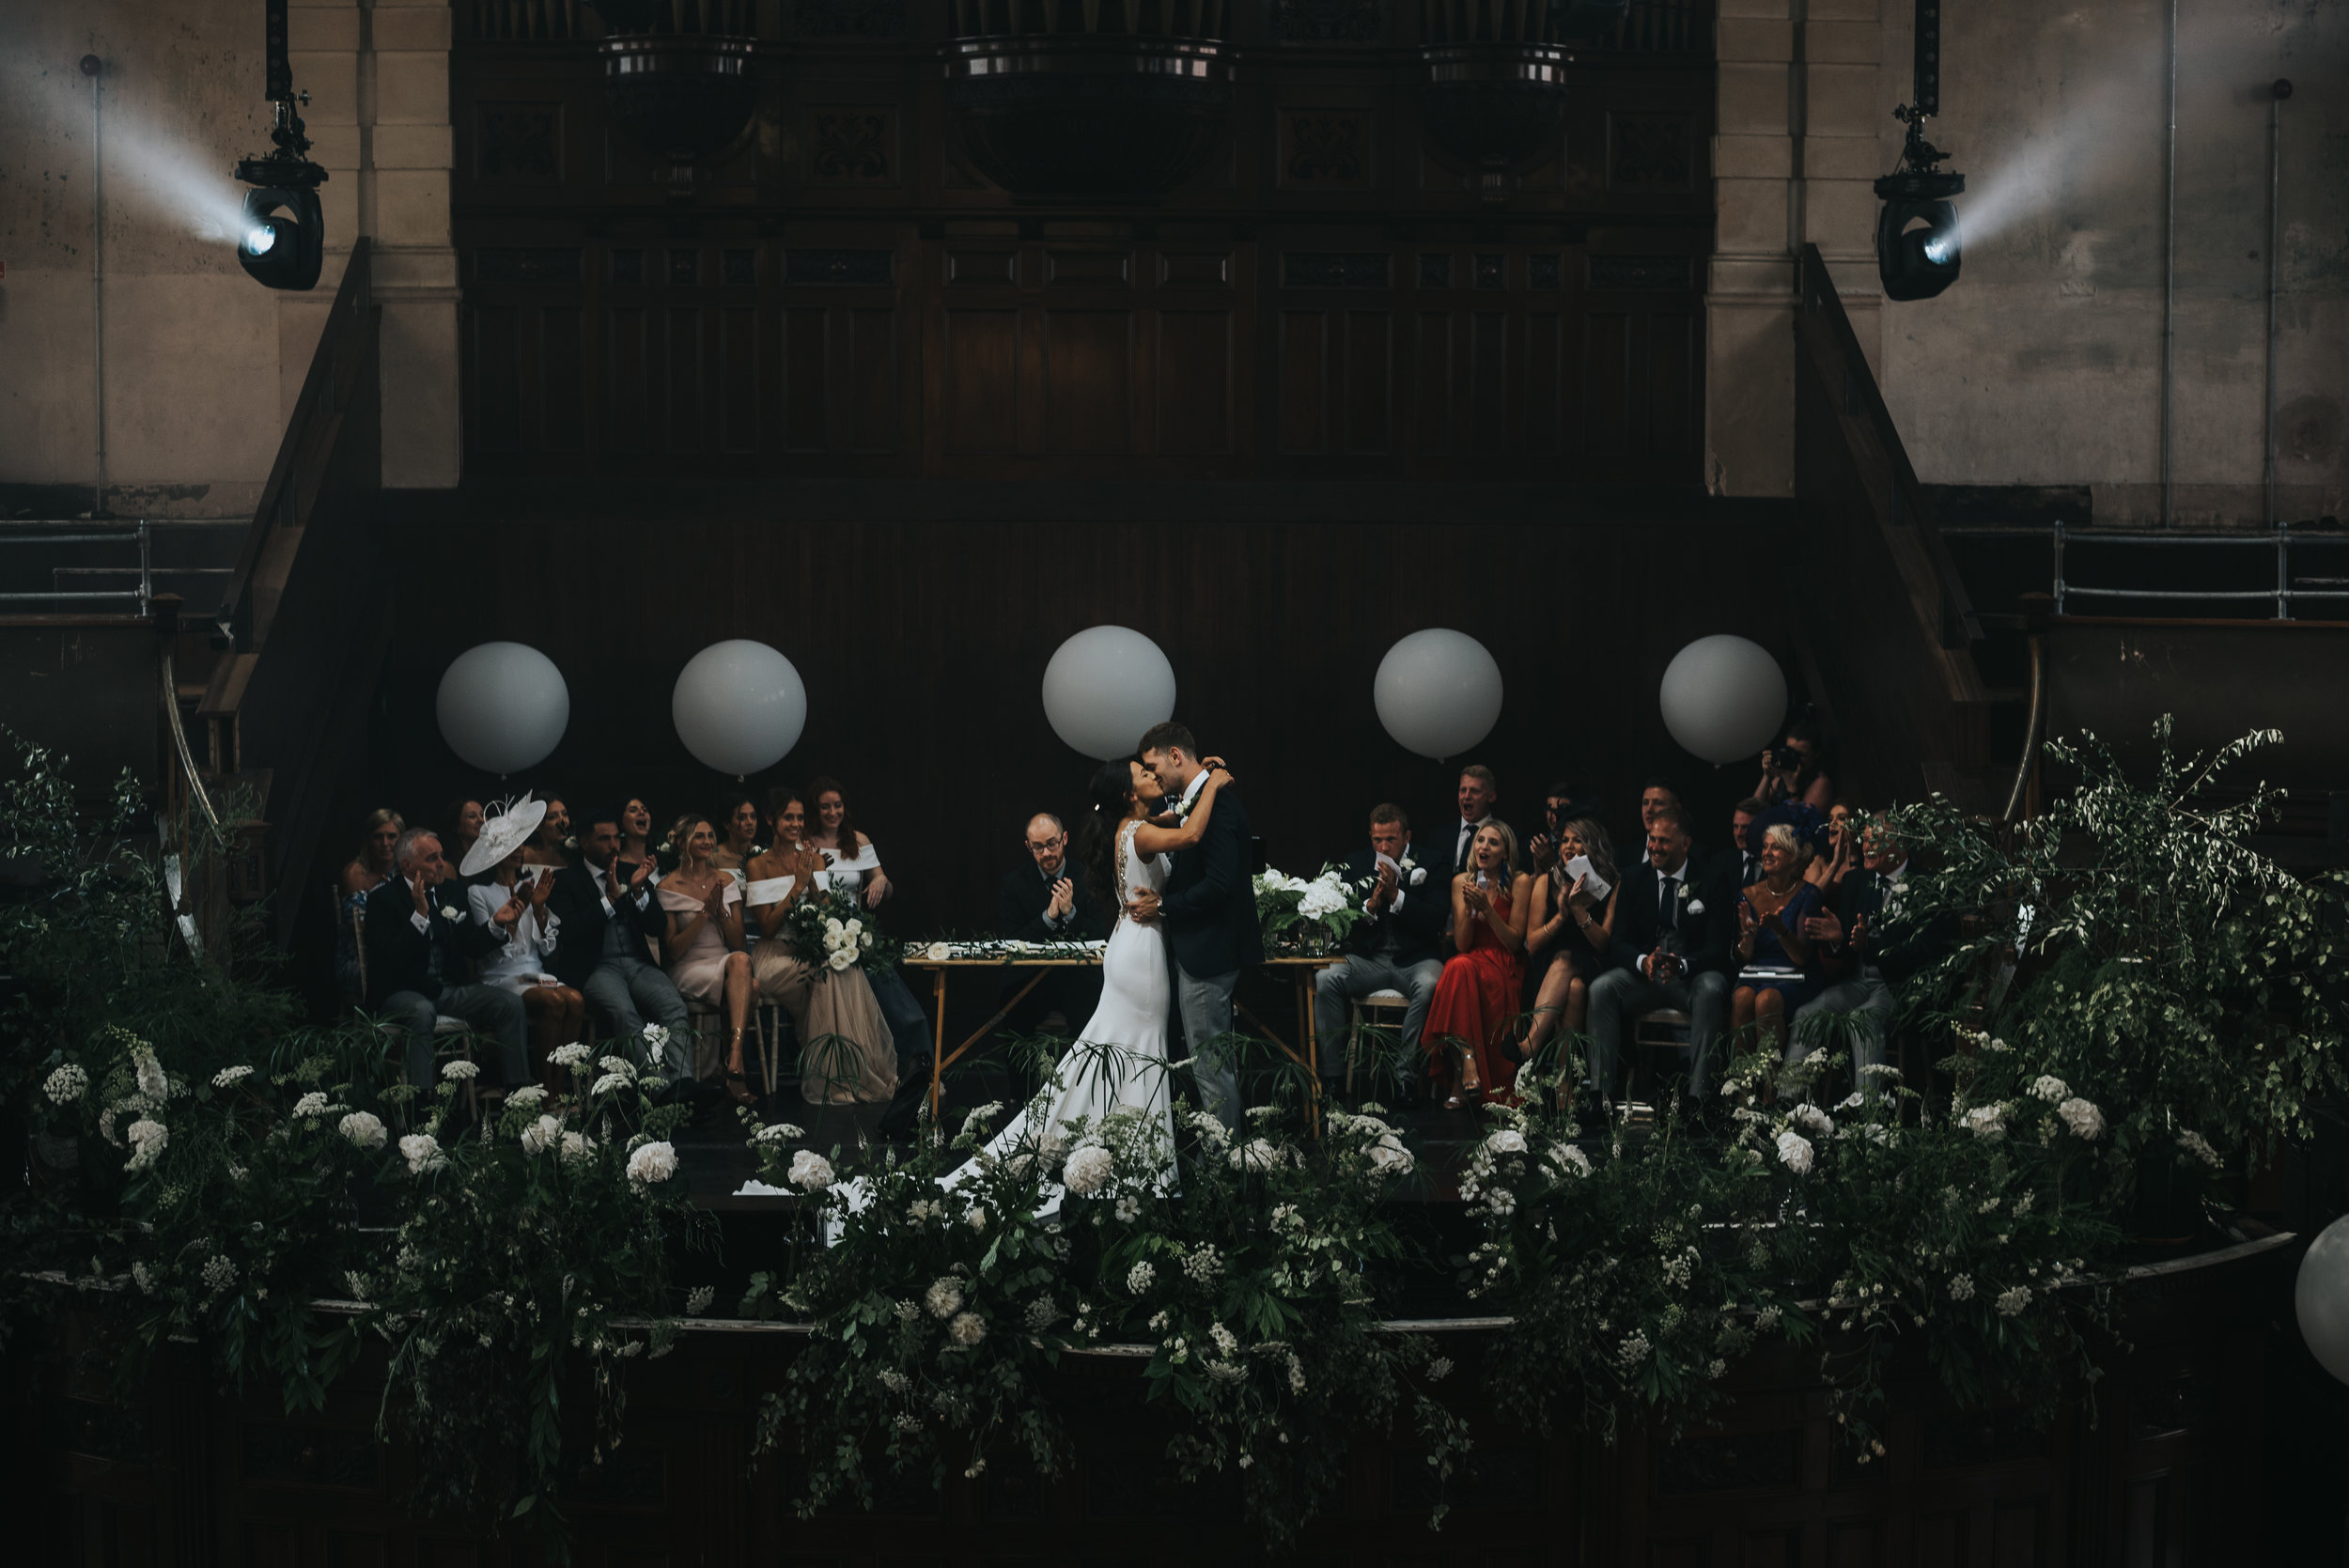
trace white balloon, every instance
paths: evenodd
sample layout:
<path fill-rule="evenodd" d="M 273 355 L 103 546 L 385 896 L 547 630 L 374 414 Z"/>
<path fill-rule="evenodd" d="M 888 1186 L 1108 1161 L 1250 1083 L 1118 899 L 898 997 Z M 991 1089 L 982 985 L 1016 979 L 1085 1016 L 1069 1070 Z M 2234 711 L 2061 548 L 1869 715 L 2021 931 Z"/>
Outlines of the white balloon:
<path fill-rule="evenodd" d="M 2295 1293 L 2295 1312 L 2304 1339 L 2314 1357 L 2335 1378 L 2349 1383 L 2349 1216 L 2331 1222 L 2312 1242 L 2299 1265 Z"/>
<path fill-rule="evenodd" d="M 1680 746 L 1717 766 L 1755 754 L 1775 737 L 1786 715 L 1788 695 L 1784 675 L 1775 659 L 1757 644 L 1736 635 L 1719 634 L 1698 639 L 1680 650 L 1668 667 L 1659 689 L 1659 703 L 1665 726 Z"/>
<path fill-rule="evenodd" d="M 569 707 L 567 683 L 556 666 L 542 652 L 522 644 L 500 641 L 479 644 L 459 655 L 445 670 L 436 695 L 436 716 L 443 737 L 460 758 L 475 768 L 504 776 L 533 767 L 552 753 L 567 730 Z"/>
<path fill-rule="evenodd" d="M 1393 644 L 1382 660 L 1374 680 L 1374 704 L 1381 723 L 1395 741 L 1418 754 L 1440 760 L 1460 754 L 1487 737 L 1502 710 L 1503 686 L 1500 666 L 1481 643 L 1465 633 L 1446 629 L 1428 629 L 1408 634 Z"/>
<path fill-rule="evenodd" d="M 1047 718 L 1059 737 L 1082 754 L 1103 761 L 1131 753 L 1145 730 L 1173 717 L 1177 691 L 1174 671 L 1163 652 L 1149 637 L 1126 627 L 1104 625 L 1082 630 L 1065 641 L 1050 660 L 1042 679 L 1041 696 Z"/>
<path fill-rule="evenodd" d="M 682 669 L 673 691 L 673 722 L 679 737 L 696 758 L 717 771 L 740 776 L 767 768 L 786 756 L 803 733 L 807 711 L 806 689 L 795 667 L 782 653 L 759 642 L 738 639 L 714 644 L 696 654 Z"/>

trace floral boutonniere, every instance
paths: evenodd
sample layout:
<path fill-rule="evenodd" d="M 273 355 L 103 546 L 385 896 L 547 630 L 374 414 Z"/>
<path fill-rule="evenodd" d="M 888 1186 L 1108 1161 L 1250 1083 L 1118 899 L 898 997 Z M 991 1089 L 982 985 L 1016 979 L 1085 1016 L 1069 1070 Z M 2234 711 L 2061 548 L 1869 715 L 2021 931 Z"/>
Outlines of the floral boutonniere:
<path fill-rule="evenodd" d="M 458 922 L 462 919 L 461 911 L 452 906 L 443 905 L 440 907 L 439 913 L 443 920 L 452 923 Z"/>

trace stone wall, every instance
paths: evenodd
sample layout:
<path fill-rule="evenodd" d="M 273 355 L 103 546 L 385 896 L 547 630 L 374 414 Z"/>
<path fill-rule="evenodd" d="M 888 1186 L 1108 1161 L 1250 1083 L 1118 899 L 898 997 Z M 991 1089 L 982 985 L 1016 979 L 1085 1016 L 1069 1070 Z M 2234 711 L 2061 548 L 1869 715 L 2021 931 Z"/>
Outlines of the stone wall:
<path fill-rule="evenodd" d="M 1911 0 L 1719 0 L 1719 225 L 1709 305 L 1709 477 L 1728 494 L 1791 492 L 1791 258 L 1805 240 L 1818 243 L 1834 269 L 1921 477 L 1943 485 L 2089 485 L 2097 522 L 2154 522 L 2161 518 L 2167 5 L 2157 0 L 2053 8 L 2032 0 L 1975 0 L 1944 12 L 1941 114 L 1928 131 L 1968 178 L 1964 276 L 1937 301 L 1881 304 L 1873 264 L 1874 176 L 1896 166 L 1903 132 L 1889 111 L 1910 97 Z M 2180 0 L 2171 518 L 2183 526 L 2261 521 L 2267 329 L 2269 83 L 2280 75 L 2296 86 L 2282 111 L 2277 377 L 2278 513 L 2287 520 L 2340 512 L 2349 475 L 2341 371 L 2349 343 L 2349 9 L 2301 0 Z"/>
<path fill-rule="evenodd" d="M 85 0 L 75 5 L 18 6 L 0 18 L 0 481 L 44 511 L 88 509 L 99 471 L 95 324 L 92 85 L 78 61 L 98 54 L 103 210 L 105 505 L 121 516 L 239 516 L 256 504 L 355 236 L 377 237 L 377 297 L 384 305 L 385 482 L 441 488 L 457 481 L 455 259 L 448 238 L 447 5 L 430 0 L 294 4 L 289 19 L 295 85 L 313 98 L 305 115 L 326 183 L 327 265 L 314 292 L 271 292 L 243 276 L 230 249 L 241 189 L 228 173 L 238 156 L 268 150 L 258 0 L 178 0 L 166 8 L 132 0 Z"/>

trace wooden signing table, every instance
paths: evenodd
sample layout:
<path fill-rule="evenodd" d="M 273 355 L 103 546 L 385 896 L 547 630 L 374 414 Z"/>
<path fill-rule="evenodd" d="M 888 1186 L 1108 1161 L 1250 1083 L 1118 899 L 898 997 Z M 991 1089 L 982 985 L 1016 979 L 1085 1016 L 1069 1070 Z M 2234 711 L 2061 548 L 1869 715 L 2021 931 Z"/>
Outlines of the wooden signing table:
<path fill-rule="evenodd" d="M 940 1114 L 942 1073 L 999 1028 L 1017 1005 L 1055 969 L 1102 967 L 1099 949 L 1078 956 L 1066 948 L 1045 949 L 1031 956 L 1018 952 L 974 956 L 930 956 L 928 948 L 909 948 L 899 963 L 906 969 L 932 971 L 936 1041 L 932 1061 L 929 1104 L 933 1120 Z M 1235 998 L 1235 1018 L 1245 1018 L 1289 1057 L 1305 1068 L 1310 1085 L 1309 1122 L 1317 1131 L 1320 1087 L 1314 1007 L 1315 980 L 1320 970 L 1346 962 L 1344 954 L 1316 956 L 1286 955 L 1265 959 L 1251 967 L 1285 973 L 1292 981 L 1298 1016 L 1295 1034 L 1302 1048 L 1291 1045 Z M 946 1046 L 949 976 L 958 970 L 1033 970 L 1033 975 L 950 1053 Z M 1170 1019 L 1170 1034 L 1179 1032 L 1179 1017 Z"/>

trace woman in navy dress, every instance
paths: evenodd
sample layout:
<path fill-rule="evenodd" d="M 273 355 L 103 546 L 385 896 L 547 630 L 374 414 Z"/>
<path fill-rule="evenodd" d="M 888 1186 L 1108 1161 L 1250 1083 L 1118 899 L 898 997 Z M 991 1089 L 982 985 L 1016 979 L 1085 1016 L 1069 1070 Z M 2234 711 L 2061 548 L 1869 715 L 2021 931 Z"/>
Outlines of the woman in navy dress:
<path fill-rule="evenodd" d="M 1787 1016 L 1818 994 L 1819 983 L 1811 972 L 1813 946 L 1800 935 L 1805 920 L 1820 911 L 1819 893 L 1802 875 L 1810 853 L 1794 829 L 1783 822 L 1766 828 L 1760 855 L 1762 878 L 1743 891 L 1738 906 L 1740 971 L 1732 997 L 1732 1022 L 1737 1032 L 1758 1027 L 1766 1048 L 1782 1055 Z"/>

